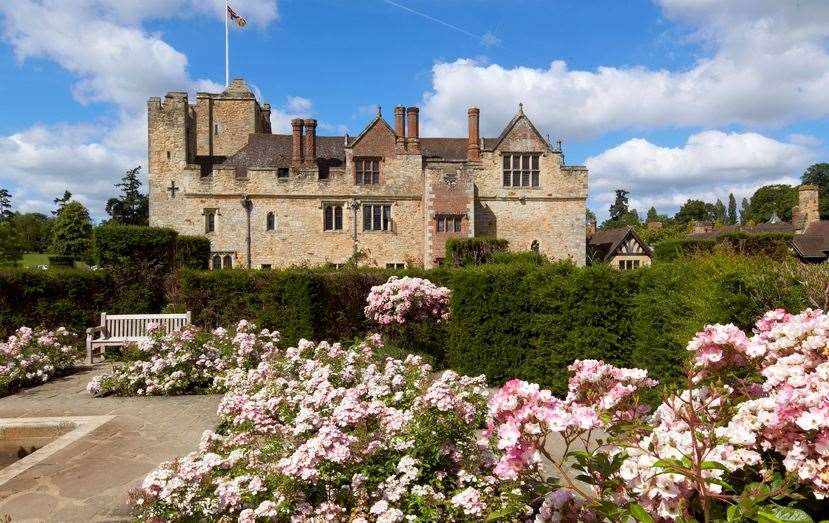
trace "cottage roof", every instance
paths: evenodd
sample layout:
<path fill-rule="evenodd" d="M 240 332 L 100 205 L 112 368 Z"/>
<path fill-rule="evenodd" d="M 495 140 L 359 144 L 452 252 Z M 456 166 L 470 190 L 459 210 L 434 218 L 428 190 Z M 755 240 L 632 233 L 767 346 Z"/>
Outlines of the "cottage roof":
<path fill-rule="evenodd" d="M 632 238 L 637 241 L 646 255 L 652 257 L 653 255 L 651 249 L 641 238 L 632 227 L 628 227 L 615 229 L 609 229 L 598 231 L 589 239 L 588 244 L 589 257 L 595 261 L 608 261 L 616 254 L 619 249 L 628 239 Z"/>
<path fill-rule="evenodd" d="M 811 222 L 802 235 L 797 235 L 793 238 L 792 243 L 799 256 L 812 260 L 820 261 L 829 259 L 829 220 Z"/>

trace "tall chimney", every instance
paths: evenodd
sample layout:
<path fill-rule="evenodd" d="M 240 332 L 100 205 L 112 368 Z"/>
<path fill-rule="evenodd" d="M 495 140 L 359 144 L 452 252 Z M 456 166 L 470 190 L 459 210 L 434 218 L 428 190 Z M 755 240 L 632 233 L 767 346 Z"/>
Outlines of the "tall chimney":
<path fill-rule="evenodd" d="M 293 167 L 299 167 L 302 163 L 303 159 L 302 142 L 303 119 L 291 119 L 292 131 L 292 156 L 291 163 Z"/>
<path fill-rule="evenodd" d="M 408 137 L 407 142 L 407 147 L 410 154 L 421 154 L 419 135 L 419 111 L 418 107 L 408 107 L 407 112 L 408 128 L 407 133 Z"/>
<path fill-rule="evenodd" d="M 800 186 L 798 191 L 799 199 L 798 206 L 804 225 L 804 230 L 810 223 L 820 221 L 819 210 L 819 204 L 818 187 L 810 184 L 805 184 Z"/>
<path fill-rule="evenodd" d="M 404 126 L 405 114 L 405 107 L 399 105 L 396 106 L 394 111 L 395 117 L 395 126 L 396 142 L 399 153 L 404 148 L 405 140 L 405 130 Z"/>
<path fill-rule="evenodd" d="M 317 121 L 314 119 L 304 119 L 305 133 L 305 145 L 304 160 L 307 165 L 312 167 L 316 165 L 316 160 L 317 156 L 316 151 L 316 131 Z"/>
<path fill-rule="evenodd" d="M 468 108 L 468 135 L 467 158 L 471 161 L 476 161 L 480 160 L 480 155 L 481 149 L 479 135 L 479 120 L 480 110 L 475 107 Z"/>

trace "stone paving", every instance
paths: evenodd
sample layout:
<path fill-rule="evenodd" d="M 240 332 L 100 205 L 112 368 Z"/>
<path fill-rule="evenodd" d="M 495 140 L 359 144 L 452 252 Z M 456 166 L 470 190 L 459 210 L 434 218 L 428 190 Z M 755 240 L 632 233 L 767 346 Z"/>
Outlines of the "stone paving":
<path fill-rule="evenodd" d="M 136 398 L 92 398 L 86 393 L 85 386 L 93 376 L 106 372 L 106 366 L 99 364 L 40 386 L 0 399 L 0 418 L 113 415 L 113 419 L 82 438 L 0 486 L 0 522 L 5 514 L 15 523 L 49 521 L 71 522 L 78 521 L 130 521 L 130 513 L 126 502 L 128 491 L 139 484 L 147 473 L 163 461 L 188 453 L 196 447 L 203 431 L 214 428 L 220 396 L 191 396 Z"/>

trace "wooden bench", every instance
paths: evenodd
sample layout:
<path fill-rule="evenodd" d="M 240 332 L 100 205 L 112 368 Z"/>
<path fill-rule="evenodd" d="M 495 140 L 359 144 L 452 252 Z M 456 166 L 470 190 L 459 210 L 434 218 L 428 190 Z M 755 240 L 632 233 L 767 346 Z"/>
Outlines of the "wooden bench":
<path fill-rule="evenodd" d="M 86 329 L 86 343 L 87 363 L 93 363 L 93 353 L 96 348 L 100 348 L 102 358 L 106 347 L 122 347 L 149 339 L 146 326 L 150 323 L 157 323 L 167 332 L 174 332 L 191 323 L 191 311 L 181 314 L 143 314 L 121 315 L 110 315 L 101 312 L 100 326 Z"/>

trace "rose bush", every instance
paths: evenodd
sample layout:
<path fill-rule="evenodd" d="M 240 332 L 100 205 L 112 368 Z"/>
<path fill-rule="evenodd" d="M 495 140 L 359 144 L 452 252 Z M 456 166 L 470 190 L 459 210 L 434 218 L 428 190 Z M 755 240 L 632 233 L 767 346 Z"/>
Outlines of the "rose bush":
<path fill-rule="evenodd" d="M 448 288 L 435 286 L 430 280 L 413 277 L 406 277 L 400 278 L 393 276 L 384 284 L 372 287 L 368 296 L 365 311 L 366 316 L 382 326 L 429 322 L 441 323 L 449 320 L 449 300 L 451 292 Z"/>
<path fill-rule="evenodd" d="M 230 389 L 219 406 L 222 433 L 205 433 L 198 450 L 183 458 L 166 463 L 148 476 L 132 498 L 142 520 L 216 520 L 224 516 L 240 521 L 403 521 L 405 515 L 431 521 L 452 521 L 474 519 L 488 514 L 492 499 L 497 499 L 498 480 L 489 472 L 492 454 L 478 444 L 475 429 L 485 421 L 487 391 L 483 377 L 469 378 L 447 371 L 436 377 L 418 356 L 380 361 L 372 353 L 381 344 L 378 336 L 350 348 L 324 342 L 316 344 L 303 340 L 295 347 L 273 352 L 254 369 L 233 371 L 229 376 Z"/>
<path fill-rule="evenodd" d="M 150 325 L 148 329 L 150 336 L 149 340 L 127 347 L 122 353 L 122 362 L 114 364 L 112 373 L 94 377 L 87 386 L 87 391 L 94 396 L 112 394 L 128 396 L 133 395 L 169 395 L 211 393 L 220 393 L 226 391 L 226 375 L 229 370 L 255 368 L 263 356 L 274 350 L 279 339 L 279 333 L 266 330 L 258 331 L 255 325 L 242 319 L 231 332 L 223 328 L 218 328 L 210 332 L 191 325 L 179 331 L 167 333 L 157 325 Z"/>
<path fill-rule="evenodd" d="M 639 390 L 655 385 L 642 371 L 612 368 L 599 362 L 575 362 L 571 367 L 570 394 L 562 401 L 533 385 L 515 380 L 506 384 L 491 401 L 487 433 L 500 455 L 495 471 L 501 479 L 535 482 L 536 490 L 525 495 L 544 498 L 535 521 L 722 521 L 813 521 L 807 512 L 814 510 L 827 517 L 825 499 L 829 492 L 829 315 L 811 309 L 795 316 L 779 310 L 764 315 L 751 338 L 732 325 L 708 326 L 687 345 L 692 355 L 687 374 L 687 389 L 667 393 L 651 417 L 637 401 Z M 551 438 L 562 438 L 566 450 L 561 457 L 548 453 Z M 544 462 L 553 464 L 556 475 L 545 474 Z"/>
<path fill-rule="evenodd" d="M 72 368 L 81 355 L 74 335 L 62 327 L 54 331 L 44 330 L 34 330 L 27 327 L 21 327 L 4 342 L 0 342 L 0 396 L 4 396 L 18 389 L 43 383 Z"/>
<path fill-rule="evenodd" d="M 302 342 L 283 351 L 272 344 L 255 368 L 236 367 L 224 376 L 228 390 L 219 407 L 220 431 L 206 433 L 196 452 L 159 466 L 131 496 L 140 520 L 314 521 L 381 522 L 418 521 L 711 522 L 715 521 L 806 522 L 826 517 L 829 477 L 829 315 L 809 309 L 798 316 L 775 310 L 763 316 L 750 337 L 732 325 L 709 325 L 688 344 L 689 357 L 685 389 L 667 391 L 652 414 L 639 394 L 658 385 L 644 370 L 619 368 L 591 359 L 571 363 L 567 397 L 558 398 L 534 384 L 512 379 L 488 399 L 484 377 L 470 378 L 448 371 L 437 376 L 417 357 L 379 360 L 373 351 L 383 343 L 378 335 L 348 349 L 338 344 Z"/>

